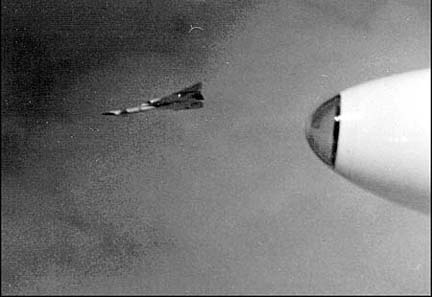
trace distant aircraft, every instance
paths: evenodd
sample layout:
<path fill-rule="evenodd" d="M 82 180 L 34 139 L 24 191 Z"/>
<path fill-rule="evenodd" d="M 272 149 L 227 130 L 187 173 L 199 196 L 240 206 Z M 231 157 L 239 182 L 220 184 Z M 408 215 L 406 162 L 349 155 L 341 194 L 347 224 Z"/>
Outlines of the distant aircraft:
<path fill-rule="evenodd" d="M 138 106 L 122 109 L 109 111 L 102 114 L 105 115 L 112 115 L 116 116 L 147 111 L 155 108 L 162 109 L 178 110 L 193 109 L 203 108 L 203 102 L 204 98 L 201 93 L 202 83 L 200 82 L 193 85 L 183 89 L 179 91 L 166 96 L 159 98 L 152 99 Z"/>

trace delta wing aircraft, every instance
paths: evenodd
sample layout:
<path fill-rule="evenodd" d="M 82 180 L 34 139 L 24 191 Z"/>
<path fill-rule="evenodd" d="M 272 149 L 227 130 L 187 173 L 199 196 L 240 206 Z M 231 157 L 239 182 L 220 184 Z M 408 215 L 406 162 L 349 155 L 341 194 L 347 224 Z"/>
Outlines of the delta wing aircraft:
<path fill-rule="evenodd" d="M 201 92 L 202 83 L 200 82 L 193 85 L 171 94 L 163 97 L 157 98 L 152 99 L 145 102 L 138 106 L 115 110 L 104 112 L 103 115 L 111 115 L 115 116 L 126 115 L 128 114 L 142 112 L 154 109 L 163 109 L 176 110 L 195 109 L 202 108 L 204 98 Z"/>

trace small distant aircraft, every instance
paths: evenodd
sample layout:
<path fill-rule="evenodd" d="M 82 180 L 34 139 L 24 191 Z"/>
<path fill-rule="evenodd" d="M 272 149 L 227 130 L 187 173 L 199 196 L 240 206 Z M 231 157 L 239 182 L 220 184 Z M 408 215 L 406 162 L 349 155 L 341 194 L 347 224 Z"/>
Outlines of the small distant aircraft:
<path fill-rule="evenodd" d="M 152 99 L 138 106 L 122 109 L 109 111 L 102 114 L 105 115 L 111 115 L 115 116 L 126 115 L 128 114 L 142 112 L 157 108 L 160 109 L 181 110 L 190 109 L 197 109 L 203 107 L 203 102 L 204 98 L 201 93 L 202 83 L 200 82 L 193 85 L 183 89 L 179 91 L 166 96 L 159 98 Z"/>

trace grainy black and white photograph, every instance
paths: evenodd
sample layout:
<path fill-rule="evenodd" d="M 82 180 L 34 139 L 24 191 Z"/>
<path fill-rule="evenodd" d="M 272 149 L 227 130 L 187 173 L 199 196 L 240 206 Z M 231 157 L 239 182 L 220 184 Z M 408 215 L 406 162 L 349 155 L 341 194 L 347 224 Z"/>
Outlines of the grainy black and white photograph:
<path fill-rule="evenodd" d="M 430 200 L 430 0 L 57 0 L 1 0 L 1 295 L 431 295 Z"/>

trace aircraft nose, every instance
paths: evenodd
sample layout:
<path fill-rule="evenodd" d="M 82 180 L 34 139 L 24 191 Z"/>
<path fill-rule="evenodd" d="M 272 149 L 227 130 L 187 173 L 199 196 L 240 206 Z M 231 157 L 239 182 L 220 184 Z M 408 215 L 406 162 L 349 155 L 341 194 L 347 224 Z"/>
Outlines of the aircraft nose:
<path fill-rule="evenodd" d="M 306 125 L 306 138 L 311 148 L 318 157 L 329 166 L 335 167 L 337 149 L 339 132 L 339 125 L 340 125 L 338 116 L 340 115 L 340 95 L 337 95 L 320 105 L 312 114 L 308 119 Z"/>

